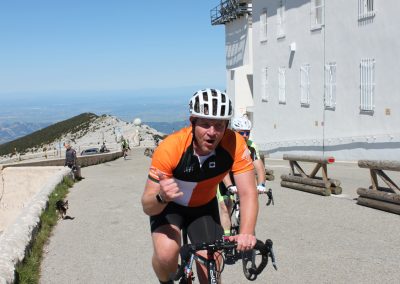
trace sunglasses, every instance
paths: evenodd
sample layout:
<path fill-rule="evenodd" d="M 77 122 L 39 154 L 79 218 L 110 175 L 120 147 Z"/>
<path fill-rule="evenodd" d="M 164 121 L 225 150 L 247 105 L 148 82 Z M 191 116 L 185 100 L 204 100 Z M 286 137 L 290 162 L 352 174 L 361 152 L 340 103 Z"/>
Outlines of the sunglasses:
<path fill-rule="evenodd" d="M 238 133 L 243 136 L 249 136 L 250 132 L 251 131 L 239 131 Z"/>

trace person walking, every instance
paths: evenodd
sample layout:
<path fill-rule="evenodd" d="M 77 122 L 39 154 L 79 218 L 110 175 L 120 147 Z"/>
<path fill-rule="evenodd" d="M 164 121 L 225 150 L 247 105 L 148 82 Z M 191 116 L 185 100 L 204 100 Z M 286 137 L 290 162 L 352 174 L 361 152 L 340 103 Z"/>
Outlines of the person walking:
<path fill-rule="evenodd" d="M 66 166 L 70 168 L 72 172 L 75 179 L 78 180 L 82 180 L 83 178 L 81 174 L 81 169 L 79 165 L 77 163 L 77 155 L 75 149 L 72 148 L 71 143 L 70 141 L 66 141 L 65 143 L 64 141 L 64 146 L 66 149 L 66 153 L 65 162 L 64 166 Z"/>

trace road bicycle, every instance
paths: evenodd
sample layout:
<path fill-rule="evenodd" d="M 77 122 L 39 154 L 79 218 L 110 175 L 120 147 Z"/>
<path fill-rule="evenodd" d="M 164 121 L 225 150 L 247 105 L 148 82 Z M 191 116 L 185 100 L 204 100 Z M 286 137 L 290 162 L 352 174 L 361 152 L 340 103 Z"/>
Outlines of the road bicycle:
<path fill-rule="evenodd" d="M 187 244 L 187 243 L 181 246 L 180 253 L 181 262 L 175 275 L 174 280 L 179 282 L 181 284 L 191 284 L 195 279 L 193 271 L 193 264 L 197 262 L 205 266 L 207 270 L 208 280 L 208 284 L 217 284 L 224 269 L 225 261 L 225 253 L 228 251 L 236 250 L 237 244 L 228 240 L 228 236 L 211 243 Z M 247 279 L 251 280 L 255 280 L 268 264 L 268 258 L 270 257 L 273 264 L 276 267 L 275 258 L 272 247 L 273 247 L 273 242 L 269 239 L 264 243 L 258 239 L 254 249 L 261 258 L 258 264 L 254 262 L 254 266 L 247 268 L 244 272 Z M 208 251 L 206 257 L 201 256 L 197 252 L 202 250 Z M 220 258 L 219 269 L 217 263 Z M 221 256 L 216 258 L 215 255 Z"/>
<path fill-rule="evenodd" d="M 180 251 L 181 263 L 174 279 L 176 281 L 180 280 L 179 284 L 192 283 L 194 280 L 193 265 L 195 261 L 201 264 L 207 268 L 208 279 L 209 283 L 217 283 L 224 268 L 225 264 L 233 264 L 242 259 L 243 272 L 246 278 L 253 282 L 266 266 L 270 256 L 273 267 L 277 270 L 277 266 L 273 249 L 273 242 L 269 239 L 264 243 L 258 239 L 255 247 L 251 251 L 245 252 L 241 252 L 236 249 L 236 243 L 228 240 L 229 236 L 225 236 L 220 240 L 210 243 L 188 244 L 188 240 L 186 228 L 182 228 L 183 245 Z M 238 196 L 228 189 L 229 193 L 235 195 L 231 216 L 234 222 L 231 226 L 231 236 L 235 235 L 239 233 L 240 223 L 240 204 Z M 268 191 L 263 193 L 267 194 L 268 198 L 267 205 L 274 204 L 271 188 Z M 215 257 L 216 253 L 223 260 L 218 271 L 217 260 Z M 196 253 L 201 250 L 207 250 L 207 258 Z"/>

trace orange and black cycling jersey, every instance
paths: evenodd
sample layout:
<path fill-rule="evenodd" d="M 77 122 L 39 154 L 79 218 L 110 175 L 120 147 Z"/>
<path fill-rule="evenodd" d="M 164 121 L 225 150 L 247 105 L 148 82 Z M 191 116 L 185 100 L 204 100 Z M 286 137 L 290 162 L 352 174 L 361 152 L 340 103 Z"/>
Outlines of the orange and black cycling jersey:
<path fill-rule="evenodd" d="M 209 202 L 215 197 L 218 184 L 231 169 L 234 174 L 242 173 L 254 169 L 248 148 L 245 141 L 239 134 L 227 129 L 219 145 L 212 154 L 201 164 L 198 156 L 194 154 L 192 139 L 192 128 L 188 127 L 168 136 L 157 148 L 154 153 L 149 173 L 149 177 L 152 181 L 159 182 L 158 173 L 159 171 L 170 178 L 174 177 L 180 189 L 185 194 L 173 201 L 184 206 L 194 207 L 203 205 Z"/>

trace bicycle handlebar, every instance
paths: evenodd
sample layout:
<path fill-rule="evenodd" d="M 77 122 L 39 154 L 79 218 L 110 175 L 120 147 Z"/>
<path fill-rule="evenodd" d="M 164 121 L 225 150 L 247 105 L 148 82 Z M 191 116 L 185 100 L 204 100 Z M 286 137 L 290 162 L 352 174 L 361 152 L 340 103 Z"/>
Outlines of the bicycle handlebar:
<path fill-rule="evenodd" d="M 183 276 L 185 267 L 190 258 L 190 255 L 197 252 L 201 250 L 205 250 L 213 252 L 232 249 L 236 248 L 237 244 L 236 242 L 227 241 L 223 239 L 210 243 L 186 244 L 181 247 L 180 252 L 181 260 L 181 264 L 174 278 L 175 282 Z M 248 269 L 244 270 L 245 277 L 249 280 L 254 280 L 264 269 L 268 263 L 268 259 L 270 256 L 274 268 L 277 270 L 274 253 L 272 248 L 273 242 L 268 238 L 265 243 L 258 239 L 253 249 L 260 252 L 262 258 L 260 263 L 256 267 L 252 267 Z"/>
<path fill-rule="evenodd" d="M 272 190 L 270 187 L 268 190 L 264 191 L 258 191 L 257 189 L 258 194 L 267 194 L 268 200 L 266 204 L 266 206 L 268 206 L 272 203 L 273 206 L 274 204 L 274 199 L 272 194 Z M 232 190 L 230 187 L 233 187 L 231 186 L 227 188 L 227 192 L 228 196 L 236 194 L 237 192 Z"/>
<path fill-rule="evenodd" d="M 268 239 L 267 239 L 265 243 L 259 240 L 257 240 L 256 247 L 255 245 L 254 249 L 260 251 L 262 258 L 261 262 L 256 267 L 252 267 L 244 269 L 244 274 L 247 279 L 251 281 L 254 281 L 257 277 L 264 269 L 268 263 L 268 257 L 271 257 L 271 261 L 273 266 L 276 271 L 277 267 L 273 250 L 273 244 L 272 240 Z M 243 266 L 246 267 L 246 265 Z"/>

